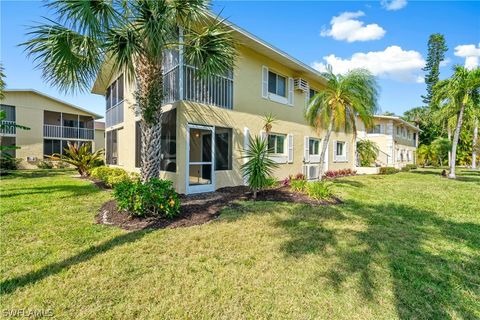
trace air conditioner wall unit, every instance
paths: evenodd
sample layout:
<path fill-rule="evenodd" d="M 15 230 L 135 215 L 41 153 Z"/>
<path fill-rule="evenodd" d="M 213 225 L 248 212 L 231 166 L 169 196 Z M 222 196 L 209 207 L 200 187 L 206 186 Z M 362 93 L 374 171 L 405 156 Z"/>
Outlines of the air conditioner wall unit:
<path fill-rule="evenodd" d="M 318 164 L 314 164 L 312 165 L 304 165 L 303 168 L 303 172 L 307 180 L 317 180 L 319 177 L 319 166 Z"/>
<path fill-rule="evenodd" d="M 295 78 L 294 81 L 294 86 L 295 90 L 299 90 L 303 92 L 308 92 L 309 88 L 309 84 L 308 81 L 302 78 Z"/>

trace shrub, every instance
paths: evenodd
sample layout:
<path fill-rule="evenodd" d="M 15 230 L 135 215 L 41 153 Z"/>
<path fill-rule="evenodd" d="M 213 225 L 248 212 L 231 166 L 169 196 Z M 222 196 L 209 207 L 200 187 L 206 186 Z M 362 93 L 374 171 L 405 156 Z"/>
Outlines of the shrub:
<path fill-rule="evenodd" d="M 290 181 L 290 186 L 293 191 L 300 192 L 304 192 L 307 184 L 307 181 L 302 179 L 294 179 Z"/>
<path fill-rule="evenodd" d="M 99 160 L 103 159 L 104 150 L 102 149 L 98 150 L 94 152 L 91 152 L 91 142 L 82 143 L 79 147 L 77 143 L 71 144 L 69 141 L 66 149 L 65 147 L 63 154 L 54 154 L 48 158 L 55 160 L 61 160 L 72 165 L 76 168 L 80 175 L 84 177 L 89 176 L 89 171 L 96 166 Z"/>
<path fill-rule="evenodd" d="M 294 178 L 296 180 L 306 180 L 306 178 L 304 174 L 302 173 L 297 173 Z"/>
<path fill-rule="evenodd" d="M 54 166 L 59 169 L 64 169 L 69 167 L 69 164 L 65 162 L 61 161 L 55 161 Z"/>
<path fill-rule="evenodd" d="M 359 140 L 357 143 L 357 151 L 360 161 L 361 166 L 369 166 L 375 163 L 376 160 L 379 152 L 379 148 L 377 144 L 376 143 L 372 141 L 367 139 L 362 139 L 364 140 Z"/>
<path fill-rule="evenodd" d="M 415 164 L 408 164 L 404 167 L 408 168 L 408 170 L 412 170 L 417 169 L 417 165 Z"/>
<path fill-rule="evenodd" d="M 177 194 L 173 187 L 172 181 L 155 178 L 143 183 L 138 180 L 127 180 L 119 183 L 114 187 L 113 195 L 117 202 L 118 209 L 126 210 L 132 215 L 141 217 L 154 215 L 172 218 L 176 216 L 180 211 L 180 202 Z"/>
<path fill-rule="evenodd" d="M 268 177 L 270 178 L 267 178 L 266 185 L 267 188 L 273 188 L 277 186 L 278 186 L 279 183 L 276 178 L 272 177 Z"/>
<path fill-rule="evenodd" d="M 242 170 L 243 176 L 247 178 L 247 182 L 253 193 L 253 199 L 256 199 L 258 191 L 268 187 L 268 178 L 272 176 L 273 169 L 278 166 L 273 160 L 268 157 L 268 141 L 257 136 L 250 139 L 249 149 L 245 150 L 243 158 L 247 159 L 246 163 L 242 165 Z"/>
<path fill-rule="evenodd" d="M 105 183 L 105 185 L 109 187 L 113 187 L 118 184 L 125 181 L 136 180 L 135 174 L 130 174 L 126 171 L 124 169 L 112 167 L 100 166 L 101 167 L 96 167 L 90 170 L 90 176 L 96 179 L 100 180 Z"/>
<path fill-rule="evenodd" d="M 0 159 L 0 169 L 1 171 L 8 170 L 16 170 L 18 169 L 18 165 L 21 160 L 22 159 L 17 159 L 13 157 L 9 156 L 1 156 Z"/>
<path fill-rule="evenodd" d="M 331 179 L 341 177 L 347 176 L 351 176 L 356 175 L 356 171 L 351 169 L 341 169 L 336 171 L 334 170 L 329 170 L 324 173 L 324 177 L 327 178 Z"/>
<path fill-rule="evenodd" d="M 399 171 L 399 170 L 393 167 L 381 167 L 379 170 L 379 174 L 385 175 L 398 173 Z"/>
<path fill-rule="evenodd" d="M 52 169 L 53 167 L 53 163 L 51 161 L 47 161 L 41 160 L 37 162 L 36 165 L 39 169 Z"/>
<path fill-rule="evenodd" d="M 308 182 L 306 185 L 306 192 L 310 198 L 312 198 L 318 200 L 330 198 L 332 195 L 331 187 L 330 183 L 323 181 L 316 181 L 312 182 Z"/>

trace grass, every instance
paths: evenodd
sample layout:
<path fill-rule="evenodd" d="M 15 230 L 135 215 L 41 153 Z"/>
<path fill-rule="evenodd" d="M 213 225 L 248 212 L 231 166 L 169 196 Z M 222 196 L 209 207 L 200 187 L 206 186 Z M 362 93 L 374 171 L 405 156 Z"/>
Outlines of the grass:
<path fill-rule="evenodd" d="M 462 171 L 457 182 L 439 177 L 439 170 L 420 170 L 388 176 L 362 176 L 337 179 L 331 188 L 346 201 L 343 205 L 314 208 L 298 204 L 241 203 L 234 209 L 225 210 L 218 220 L 205 225 L 181 229 L 129 232 L 93 223 L 98 207 L 111 196 L 86 181 L 70 177 L 74 173 L 53 171 L 19 172 L 1 180 L 1 311 L 14 309 L 39 310 L 51 309 L 55 318 L 114 319 L 178 318 L 207 319 L 276 319 L 281 318 L 304 319 L 322 318 L 337 319 L 480 319 L 480 172 Z"/>

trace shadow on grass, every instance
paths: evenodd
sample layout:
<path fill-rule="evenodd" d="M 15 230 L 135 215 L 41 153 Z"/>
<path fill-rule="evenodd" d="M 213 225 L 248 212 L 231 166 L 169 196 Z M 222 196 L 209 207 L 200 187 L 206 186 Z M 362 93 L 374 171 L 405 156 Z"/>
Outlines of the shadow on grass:
<path fill-rule="evenodd" d="M 21 178 L 40 178 L 54 176 L 62 175 L 66 175 L 70 174 L 73 175 L 77 174 L 77 171 L 70 169 L 37 169 L 33 170 L 16 170 L 3 172 L 1 178 L 3 180 L 7 180 Z"/>
<path fill-rule="evenodd" d="M 2 198 L 13 198 L 19 196 L 26 196 L 38 194 L 65 193 L 67 193 L 63 196 L 56 195 L 56 198 L 68 198 L 74 196 L 80 196 L 93 194 L 102 191 L 101 189 L 92 184 L 84 185 L 79 185 L 67 184 L 63 185 L 56 184 L 49 186 L 34 187 L 18 188 L 9 188 L 2 191 Z"/>
<path fill-rule="evenodd" d="M 238 204 L 237 213 L 226 218 L 236 220 L 246 213 L 260 215 L 272 214 L 275 226 L 284 229 L 290 237 L 281 247 L 286 257 L 300 258 L 305 255 L 316 255 L 335 262 L 321 277 L 327 278 L 331 286 L 341 294 L 344 290 L 352 290 L 351 283 L 353 277 L 357 279 L 355 287 L 365 300 L 381 302 L 385 298 L 378 293 L 387 280 L 392 283 L 397 313 L 400 319 L 449 319 L 454 314 L 460 318 L 469 319 L 477 318 L 480 311 L 477 304 L 480 273 L 480 225 L 472 223 L 461 223 L 440 218 L 436 213 L 404 205 L 393 203 L 374 205 L 358 201 L 346 201 L 343 205 L 320 207 L 293 205 Z M 353 225 L 346 228 L 332 228 L 331 220 L 341 222 L 352 218 Z M 289 212 L 288 218 L 274 215 L 281 210 Z M 464 253 L 469 247 L 474 254 Z M 381 278 L 388 274 L 388 280 Z"/>
<path fill-rule="evenodd" d="M 339 179 L 335 179 L 333 182 L 338 185 L 346 185 L 358 188 L 366 186 L 362 182 L 354 180 L 350 180 L 347 178 L 337 178 Z"/>
<path fill-rule="evenodd" d="M 150 231 L 138 231 L 124 234 L 102 243 L 91 247 L 77 254 L 62 261 L 47 265 L 39 270 L 32 272 L 10 279 L 3 281 L 0 285 L 0 295 L 4 295 L 9 294 L 20 288 L 24 287 L 28 285 L 32 285 L 41 280 L 48 277 L 59 273 L 63 270 L 91 259 L 98 255 L 108 251 L 114 248 L 125 244 L 134 242 L 144 237 Z"/>

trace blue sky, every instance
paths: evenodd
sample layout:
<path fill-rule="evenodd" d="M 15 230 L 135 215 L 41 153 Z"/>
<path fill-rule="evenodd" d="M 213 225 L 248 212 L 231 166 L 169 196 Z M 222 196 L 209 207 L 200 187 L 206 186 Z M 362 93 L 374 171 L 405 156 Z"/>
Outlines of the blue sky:
<path fill-rule="evenodd" d="M 426 58 L 428 36 L 433 33 L 441 33 L 445 35 L 449 50 L 446 55 L 447 61 L 441 69 L 441 78 L 450 76 L 452 64 L 465 64 L 466 58 L 471 66 L 477 65 L 480 54 L 480 2 L 446 2 L 394 0 L 389 2 L 373 1 L 339 1 L 335 2 L 317 1 L 214 1 L 213 10 L 245 29 L 309 65 L 322 69 L 327 63 L 332 64 L 335 72 L 344 72 L 349 69 L 360 66 L 368 68 L 378 76 L 381 92 L 379 103 L 382 111 L 390 111 L 400 114 L 413 107 L 421 105 L 421 96 L 425 90 L 421 68 Z M 104 98 L 89 93 L 70 95 L 65 95 L 42 81 L 40 71 L 34 69 L 34 64 L 17 45 L 26 40 L 27 27 L 36 21 L 41 21 L 41 16 L 52 17 L 41 1 L 1 1 L 0 2 L 1 18 L 1 43 L 0 58 L 6 70 L 8 88 L 33 88 L 104 115 Z"/>

